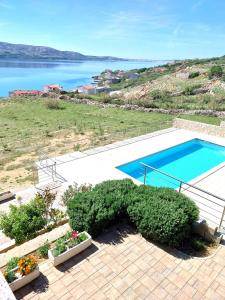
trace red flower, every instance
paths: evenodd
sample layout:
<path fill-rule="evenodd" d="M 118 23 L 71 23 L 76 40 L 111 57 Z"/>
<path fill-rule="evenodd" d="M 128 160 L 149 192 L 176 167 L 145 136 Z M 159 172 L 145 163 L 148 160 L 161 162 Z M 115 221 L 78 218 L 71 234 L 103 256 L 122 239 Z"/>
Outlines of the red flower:
<path fill-rule="evenodd" d="M 79 235 L 78 231 L 73 231 L 71 237 L 71 238 L 75 239 L 79 237 Z"/>

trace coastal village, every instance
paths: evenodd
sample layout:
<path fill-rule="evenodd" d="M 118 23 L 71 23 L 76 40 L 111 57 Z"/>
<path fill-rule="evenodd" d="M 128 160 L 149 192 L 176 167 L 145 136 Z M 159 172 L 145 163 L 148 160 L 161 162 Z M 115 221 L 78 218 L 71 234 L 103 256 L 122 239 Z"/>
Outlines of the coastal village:
<path fill-rule="evenodd" d="M 93 83 L 91 84 L 80 86 L 73 89 L 72 92 L 80 94 L 86 94 L 91 95 L 103 93 L 108 94 L 112 93 L 113 95 L 113 90 L 110 85 L 121 82 L 121 80 L 128 80 L 126 81 L 133 80 L 139 78 L 140 74 L 133 72 L 128 72 L 120 70 L 114 71 L 107 69 L 99 75 L 93 77 Z M 9 92 L 9 97 L 38 96 L 46 96 L 52 93 L 58 93 L 64 90 L 63 86 L 59 84 L 51 84 L 43 86 L 43 90 L 14 90 Z"/>

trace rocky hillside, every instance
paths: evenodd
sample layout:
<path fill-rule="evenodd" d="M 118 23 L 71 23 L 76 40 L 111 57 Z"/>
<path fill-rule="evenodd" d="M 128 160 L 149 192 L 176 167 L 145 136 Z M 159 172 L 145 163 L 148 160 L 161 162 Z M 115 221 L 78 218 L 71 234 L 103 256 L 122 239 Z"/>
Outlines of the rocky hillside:
<path fill-rule="evenodd" d="M 50 47 L 38 46 L 18 44 L 14 44 L 2 42 L 0 42 L 0 59 L 2 58 L 27 59 L 50 59 L 73 60 L 121 60 L 123 59 L 107 56 L 90 56 L 84 55 L 80 53 L 71 51 L 61 51 Z"/>
<path fill-rule="evenodd" d="M 131 80 L 123 80 L 116 84 L 111 85 L 114 90 L 119 90 L 119 96 L 122 101 L 126 103 L 135 104 L 150 108 L 174 108 L 197 109 L 210 109 L 225 110 L 225 57 L 217 58 L 199 60 L 187 60 L 165 65 L 158 67 L 139 70 L 133 70 L 140 73 L 139 79 Z"/>

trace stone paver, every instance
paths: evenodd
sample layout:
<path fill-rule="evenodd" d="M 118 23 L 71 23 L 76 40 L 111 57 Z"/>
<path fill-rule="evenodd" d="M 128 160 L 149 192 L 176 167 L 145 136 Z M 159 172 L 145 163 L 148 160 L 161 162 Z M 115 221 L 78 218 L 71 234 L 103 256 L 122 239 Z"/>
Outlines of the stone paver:
<path fill-rule="evenodd" d="M 125 227 L 120 231 L 113 229 L 101 236 L 94 242 L 92 246 L 82 253 L 56 268 L 53 267 L 49 261 L 40 266 L 42 275 L 31 284 L 14 293 L 18 299 L 59 299 L 63 300 L 70 299 L 92 299 L 96 300 L 107 299 L 195 299 L 225 299 L 225 247 L 221 245 L 213 256 L 206 258 L 190 258 L 177 251 L 167 251 L 147 241 L 138 234 L 134 233 L 130 227 Z"/>

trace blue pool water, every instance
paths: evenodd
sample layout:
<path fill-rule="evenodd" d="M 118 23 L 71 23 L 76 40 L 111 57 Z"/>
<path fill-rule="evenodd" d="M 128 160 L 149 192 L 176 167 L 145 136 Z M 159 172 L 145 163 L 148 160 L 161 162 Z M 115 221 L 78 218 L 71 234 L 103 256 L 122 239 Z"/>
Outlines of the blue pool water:
<path fill-rule="evenodd" d="M 194 139 L 187 142 L 139 159 L 117 167 L 121 171 L 127 174 L 143 183 L 144 181 L 144 166 L 140 163 L 144 163 L 182 180 L 187 182 L 206 172 L 225 161 L 225 147 L 198 139 Z M 179 182 L 155 171 L 148 169 L 146 184 L 154 186 L 176 188 L 179 186 Z"/>

